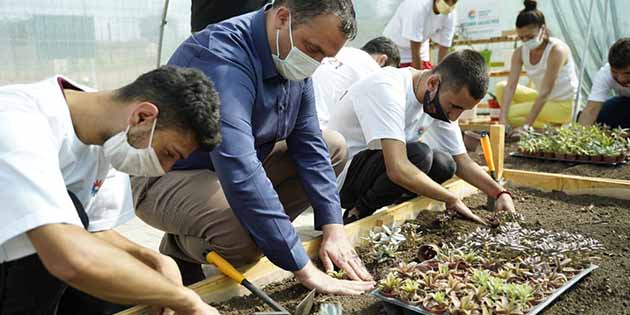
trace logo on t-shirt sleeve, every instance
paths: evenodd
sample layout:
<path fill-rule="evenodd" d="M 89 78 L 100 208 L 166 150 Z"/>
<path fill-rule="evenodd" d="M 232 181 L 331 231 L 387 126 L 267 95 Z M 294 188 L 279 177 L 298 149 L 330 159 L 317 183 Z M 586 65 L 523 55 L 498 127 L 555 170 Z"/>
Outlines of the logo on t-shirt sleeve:
<path fill-rule="evenodd" d="M 105 181 L 101 179 L 97 179 L 93 184 L 91 191 L 91 196 L 94 197 L 98 192 L 102 186 L 104 182 Z"/>

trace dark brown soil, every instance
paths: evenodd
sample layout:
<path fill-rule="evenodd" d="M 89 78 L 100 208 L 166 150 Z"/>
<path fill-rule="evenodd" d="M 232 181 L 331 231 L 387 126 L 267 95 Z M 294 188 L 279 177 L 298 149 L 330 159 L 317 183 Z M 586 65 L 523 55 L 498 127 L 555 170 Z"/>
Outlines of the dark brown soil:
<path fill-rule="evenodd" d="M 555 173 L 593 177 L 602 177 L 615 179 L 630 180 L 630 165 L 610 166 L 593 165 L 589 164 L 567 163 L 550 161 L 546 161 L 517 157 L 508 156 L 511 152 L 516 152 L 517 148 L 516 143 L 506 143 L 504 167 L 506 168 L 533 171 Z M 481 165 L 486 165 L 480 148 L 475 152 L 468 155 Z"/>
<path fill-rule="evenodd" d="M 600 315 L 630 314 L 630 226 L 630 202 L 621 200 L 590 196 L 568 196 L 559 192 L 547 193 L 526 189 L 513 189 L 517 208 L 524 217 L 527 228 L 540 227 L 550 230 L 577 232 L 600 240 L 607 250 L 601 255 L 600 267 L 562 296 L 542 313 L 546 315 L 584 314 Z M 424 211 L 417 221 L 423 231 L 421 236 L 422 243 L 446 242 L 455 238 L 459 232 L 473 231 L 478 225 L 460 219 L 454 219 L 442 225 L 436 224 L 437 213 Z M 383 306 L 375 299 L 367 295 L 348 297 L 317 295 L 317 303 L 342 303 L 344 314 L 354 314 L 369 315 L 384 314 Z M 284 282 L 268 286 L 265 290 L 292 312 L 308 291 L 292 279 Z M 252 296 L 233 299 L 217 306 L 222 314 L 251 314 L 258 311 L 269 310 Z M 474 211 L 483 215 L 490 214 L 483 209 L 487 198 L 481 195 L 475 195 L 464 200 Z M 391 264 L 376 264 L 366 257 L 365 261 L 368 267 L 378 278 Z M 414 256 L 418 250 L 414 248 L 409 250 L 399 258 L 404 260 Z"/>

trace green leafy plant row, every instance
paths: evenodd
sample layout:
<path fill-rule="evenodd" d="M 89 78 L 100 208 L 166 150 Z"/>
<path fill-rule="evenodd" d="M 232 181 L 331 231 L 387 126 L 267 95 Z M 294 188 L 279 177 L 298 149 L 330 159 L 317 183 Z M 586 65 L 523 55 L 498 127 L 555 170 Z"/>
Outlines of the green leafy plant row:
<path fill-rule="evenodd" d="M 519 151 L 526 154 L 565 159 L 577 159 L 587 157 L 594 159 L 598 159 L 613 158 L 619 160 L 624 160 L 630 150 L 630 133 L 628 129 L 612 129 L 595 125 L 587 127 L 577 124 L 571 124 L 571 125 L 559 128 L 552 128 L 546 127 L 543 132 L 531 130 L 524 134 L 518 143 L 518 147 Z"/>

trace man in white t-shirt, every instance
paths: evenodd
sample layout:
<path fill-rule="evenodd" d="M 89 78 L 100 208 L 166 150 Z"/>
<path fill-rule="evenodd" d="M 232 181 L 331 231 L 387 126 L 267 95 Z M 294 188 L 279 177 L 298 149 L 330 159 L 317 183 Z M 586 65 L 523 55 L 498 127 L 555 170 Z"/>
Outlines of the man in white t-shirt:
<path fill-rule="evenodd" d="M 594 79 L 592 88 L 588 103 L 584 110 L 580 113 L 579 122 L 583 125 L 588 126 L 596 123 L 613 127 L 630 128 L 630 38 L 621 38 L 610 48 L 608 59 L 608 63 L 602 67 L 596 75 Z"/>
<path fill-rule="evenodd" d="M 413 67 L 417 69 L 428 69 L 432 67 L 429 54 L 429 39 L 439 45 L 438 64 L 447 54 L 453 40 L 457 18 L 455 8 L 458 0 L 406 0 L 400 4 L 394 15 L 385 28 L 383 35 L 391 39 L 399 46 L 401 59 L 401 67 Z"/>
<path fill-rule="evenodd" d="M 421 195 L 445 202 L 448 209 L 454 210 L 465 217 L 480 223 L 485 222 L 473 213 L 458 197 L 440 185 L 455 174 L 496 199 L 497 210 L 515 211 L 511 194 L 494 181 L 488 174 L 467 155 L 459 127 L 454 121 L 466 110 L 474 108 L 486 93 L 488 82 L 487 68 L 481 55 L 473 50 L 464 50 L 450 54 L 435 69 L 420 71 L 409 68 L 398 69 L 386 68 L 369 76 L 353 85 L 332 112 L 329 128 L 338 131 L 345 137 L 348 147 L 350 161 L 338 179 L 342 207 L 346 209 L 343 220 L 347 223 L 368 216 L 381 207 L 394 203 L 405 195 Z"/>
<path fill-rule="evenodd" d="M 349 47 L 342 48 L 334 58 L 326 58 L 322 61 L 322 65 L 316 70 L 312 77 L 316 103 L 316 109 L 321 129 L 326 129 L 330 117 L 328 109 L 336 104 L 342 94 L 353 84 L 373 72 L 381 69 L 381 67 L 388 66 L 398 67 L 400 62 L 400 56 L 397 46 L 388 38 L 381 36 L 369 41 L 360 49 Z"/>
<path fill-rule="evenodd" d="M 181 285 L 181 274 L 172 259 L 133 243 L 114 231 L 114 227 L 133 217 L 128 174 L 142 176 L 161 176 L 179 159 L 186 157 L 198 147 L 210 151 L 220 141 L 219 126 L 218 97 L 211 82 L 198 70 L 163 67 L 144 74 L 130 84 L 116 90 L 96 91 L 82 87 L 61 76 L 30 84 L 19 84 L 0 87 L 0 199 L 3 203 L 0 217 L 0 315 L 25 314 L 57 314 L 58 306 L 69 286 L 86 294 L 78 301 L 98 305 L 97 309 L 83 309 L 79 314 L 110 314 L 121 307 L 97 299 L 122 304 L 142 304 L 173 309 L 179 314 L 219 314 L 216 310 L 205 304 L 197 294 Z M 89 294 L 94 301 L 83 300 Z"/>

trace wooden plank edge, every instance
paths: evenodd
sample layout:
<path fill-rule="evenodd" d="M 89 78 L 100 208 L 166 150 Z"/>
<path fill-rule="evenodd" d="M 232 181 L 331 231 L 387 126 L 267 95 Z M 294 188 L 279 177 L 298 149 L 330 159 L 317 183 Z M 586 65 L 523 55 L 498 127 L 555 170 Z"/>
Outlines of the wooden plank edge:
<path fill-rule="evenodd" d="M 504 169 L 504 178 L 515 185 L 532 188 L 544 191 L 561 191 L 570 195 L 594 195 L 604 197 L 608 197 L 625 200 L 630 200 L 630 181 L 626 180 L 613 179 L 560 174 L 535 172 L 511 169 Z"/>
<path fill-rule="evenodd" d="M 362 239 L 377 223 L 388 224 L 401 224 L 405 221 L 415 218 L 423 210 L 441 210 L 445 208 L 442 202 L 423 197 L 419 197 L 391 207 L 344 227 L 353 244 L 359 245 Z M 221 302 L 236 296 L 246 295 L 248 291 L 222 275 L 216 275 L 189 286 L 207 302 Z M 290 278 L 293 274 L 274 265 L 264 257 L 256 263 L 239 269 L 249 281 L 261 287 L 273 282 L 281 281 Z M 453 192 L 461 198 L 477 193 L 477 189 L 464 181 L 456 178 L 444 184 L 445 188 Z M 150 308 L 141 304 L 115 314 L 116 315 L 150 315 Z M 318 255 L 321 237 L 302 243 L 310 258 Z"/>

